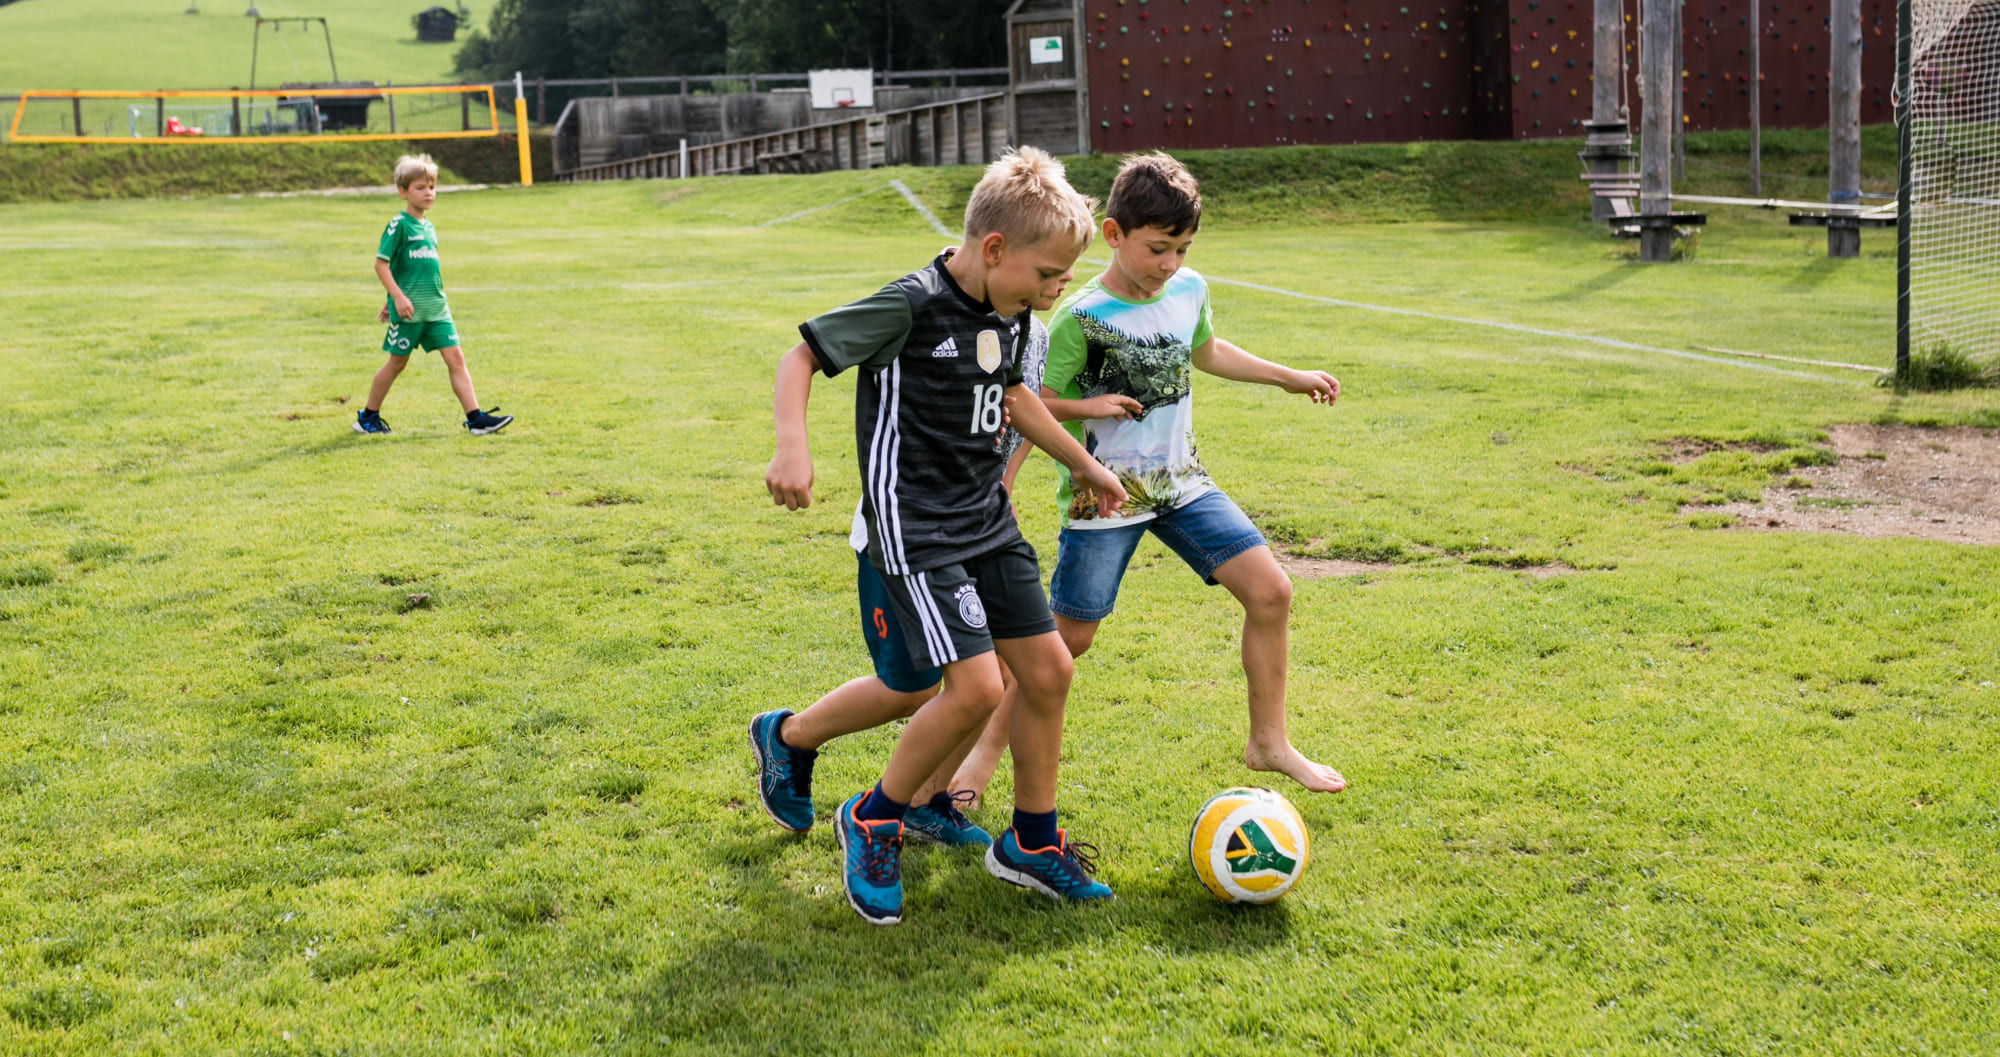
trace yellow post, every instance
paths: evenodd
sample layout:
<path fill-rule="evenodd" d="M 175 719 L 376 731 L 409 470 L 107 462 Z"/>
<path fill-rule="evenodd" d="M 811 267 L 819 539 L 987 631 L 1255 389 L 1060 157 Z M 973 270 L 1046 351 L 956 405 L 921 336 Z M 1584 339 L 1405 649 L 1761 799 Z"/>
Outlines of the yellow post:
<path fill-rule="evenodd" d="M 530 149 L 528 114 L 523 88 L 521 74 L 517 71 L 515 83 L 514 109 L 516 121 L 520 175 L 520 183 L 524 186 L 531 186 L 533 182 Z"/>

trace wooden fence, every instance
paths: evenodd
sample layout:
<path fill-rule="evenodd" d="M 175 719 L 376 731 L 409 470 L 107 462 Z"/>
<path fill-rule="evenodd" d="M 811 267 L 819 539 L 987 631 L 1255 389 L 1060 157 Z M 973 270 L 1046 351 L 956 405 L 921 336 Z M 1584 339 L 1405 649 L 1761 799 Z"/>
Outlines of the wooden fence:
<path fill-rule="evenodd" d="M 576 168 L 557 177 L 565 181 L 593 181 L 757 173 L 812 172 L 904 165 L 921 166 L 985 164 L 1010 142 L 1005 91 L 698 146 Z"/>

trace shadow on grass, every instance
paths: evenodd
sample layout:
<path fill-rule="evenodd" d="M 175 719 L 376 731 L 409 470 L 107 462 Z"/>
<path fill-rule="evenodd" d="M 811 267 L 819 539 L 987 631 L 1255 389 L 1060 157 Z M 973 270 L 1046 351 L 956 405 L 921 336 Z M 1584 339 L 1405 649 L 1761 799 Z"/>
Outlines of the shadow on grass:
<path fill-rule="evenodd" d="M 1642 271 L 1629 266 L 1629 262 L 1622 262 L 1618 265 L 1604 270 L 1591 277 L 1573 285 L 1565 291 L 1552 294 L 1544 299 L 1549 302 L 1564 302 L 1585 300 L 1604 291 L 1622 284 Z"/>
<path fill-rule="evenodd" d="M 859 1053 L 922 1050 L 941 1034 L 963 1034 L 968 1019 L 997 1004 L 1019 1006 L 1057 995 L 1094 1001 L 1083 989 L 1103 986 L 1105 967 L 1138 949 L 1176 957 L 1222 951 L 1241 956 L 1289 942 L 1293 926 L 1286 907 L 1234 907 L 1218 904 L 1186 876 L 1109 877 L 1120 897 L 1105 905 L 1062 905 L 988 877 L 976 852 L 919 847 L 905 850 L 906 917 L 899 927 L 866 926 L 847 906 L 830 862 L 817 894 L 805 898 L 769 872 L 783 856 L 787 838 L 738 841 L 715 852 L 745 896 L 740 912 L 717 918 L 723 926 L 683 951 L 679 959 L 624 998 L 630 1021 L 615 1036 L 637 1047 L 685 1052 Z M 994 1032 L 1019 1030 L 1010 1016 L 991 1025 Z"/>
<path fill-rule="evenodd" d="M 1840 260 L 1822 255 L 1814 258 L 1807 266 L 1800 270 L 1787 285 L 1792 291 L 1808 291 L 1816 289 L 1841 271 L 1844 263 Z"/>

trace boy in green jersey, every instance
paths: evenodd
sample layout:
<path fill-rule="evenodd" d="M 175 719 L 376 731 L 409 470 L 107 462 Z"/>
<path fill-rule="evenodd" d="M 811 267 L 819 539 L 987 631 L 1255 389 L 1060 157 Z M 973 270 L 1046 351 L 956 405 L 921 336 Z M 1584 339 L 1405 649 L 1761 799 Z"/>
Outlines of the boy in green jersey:
<path fill-rule="evenodd" d="M 427 154 L 400 158 L 394 173 L 398 193 L 407 205 L 388 224 L 378 245 L 374 271 L 389 295 L 377 319 L 390 325 L 382 345 L 389 358 L 374 376 L 366 405 L 358 414 L 352 429 L 362 434 L 388 434 L 392 430 L 379 414 L 382 403 L 416 347 L 438 352 L 448 368 L 451 385 L 465 412 L 465 426 L 473 436 L 498 432 L 514 419 L 511 415 L 497 415 L 479 408 L 443 288 L 435 230 L 426 215 L 436 198 L 437 167 Z"/>

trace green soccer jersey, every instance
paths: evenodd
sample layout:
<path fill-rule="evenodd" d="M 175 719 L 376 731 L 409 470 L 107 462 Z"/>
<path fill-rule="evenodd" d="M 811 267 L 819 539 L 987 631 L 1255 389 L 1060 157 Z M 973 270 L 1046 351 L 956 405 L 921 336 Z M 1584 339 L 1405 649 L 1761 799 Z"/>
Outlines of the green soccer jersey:
<path fill-rule="evenodd" d="M 387 225 L 378 246 L 377 258 L 389 262 L 392 277 L 410 301 L 415 311 L 414 322 L 450 321 L 452 317 L 443 289 L 436 233 L 430 221 L 400 211 Z M 391 319 L 398 319 L 393 297 L 387 298 Z"/>

